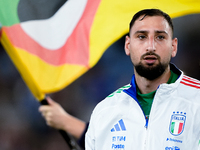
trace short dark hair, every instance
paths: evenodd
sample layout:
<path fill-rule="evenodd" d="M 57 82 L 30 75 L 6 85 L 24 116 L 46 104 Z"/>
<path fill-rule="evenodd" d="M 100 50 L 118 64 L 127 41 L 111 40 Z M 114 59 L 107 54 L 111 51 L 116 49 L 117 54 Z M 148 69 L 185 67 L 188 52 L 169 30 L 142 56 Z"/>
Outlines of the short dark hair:
<path fill-rule="evenodd" d="M 145 9 L 143 10 L 142 10 L 136 13 L 133 17 L 129 25 L 129 37 L 130 35 L 130 31 L 132 27 L 135 22 L 140 16 L 144 15 L 144 17 L 140 20 L 142 20 L 147 16 L 161 16 L 165 18 L 165 19 L 168 23 L 172 30 L 172 35 L 173 37 L 173 33 L 174 29 L 171 17 L 166 13 L 162 11 L 159 9 Z"/>

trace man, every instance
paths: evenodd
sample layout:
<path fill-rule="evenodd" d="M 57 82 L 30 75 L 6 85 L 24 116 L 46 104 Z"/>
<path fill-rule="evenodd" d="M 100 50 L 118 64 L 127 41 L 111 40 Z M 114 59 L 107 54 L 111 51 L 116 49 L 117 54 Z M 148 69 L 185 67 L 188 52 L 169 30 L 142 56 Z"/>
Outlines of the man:
<path fill-rule="evenodd" d="M 86 150 L 112 150 L 110 149 L 120 150 L 124 149 L 129 150 L 141 150 L 145 149 L 150 150 L 198 150 L 200 135 L 200 81 L 196 80 L 184 75 L 183 72 L 178 69 L 172 64 L 170 64 L 171 57 L 175 57 L 177 52 L 177 38 L 173 38 L 173 26 L 170 16 L 158 9 L 146 9 L 140 11 L 134 15 L 130 23 L 129 36 L 126 36 L 125 47 L 125 53 L 130 56 L 132 62 L 134 67 L 134 74 L 132 78 L 131 83 L 119 89 L 105 99 L 96 106 L 92 114 L 88 130 L 86 134 Z"/>

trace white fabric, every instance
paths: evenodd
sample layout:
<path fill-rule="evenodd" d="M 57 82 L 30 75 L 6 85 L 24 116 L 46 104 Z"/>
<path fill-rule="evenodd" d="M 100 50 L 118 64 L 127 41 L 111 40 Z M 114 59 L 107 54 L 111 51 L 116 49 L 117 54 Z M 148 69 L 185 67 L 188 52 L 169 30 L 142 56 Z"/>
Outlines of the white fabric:
<path fill-rule="evenodd" d="M 177 81 L 171 84 L 164 84 L 160 85 L 156 92 L 152 106 L 148 123 L 148 127 L 146 129 L 146 120 L 142 110 L 137 101 L 131 96 L 123 91 L 117 90 L 114 95 L 105 99 L 96 106 L 92 114 L 88 130 L 86 134 L 86 150 L 198 150 L 198 145 L 200 137 L 200 82 L 196 80 L 194 84 L 198 87 L 193 87 L 182 83 L 186 83 L 183 79 L 187 78 L 185 75 L 181 74 Z M 184 119 L 184 124 L 182 132 L 180 135 L 174 135 L 170 132 L 173 119 L 177 121 Z M 122 130 L 119 122 L 122 118 L 126 130 Z M 115 125 L 120 127 L 117 132 L 116 130 Z M 115 131 L 111 132 L 112 128 Z"/>
<path fill-rule="evenodd" d="M 42 46 L 50 50 L 56 50 L 62 47 L 65 43 L 75 28 L 81 18 L 86 6 L 87 2 L 87 0 L 68 0 L 51 18 L 43 20 L 38 20 L 25 22 L 21 23 L 21 26 L 24 31 L 32 38 L 38 43 Z"/>

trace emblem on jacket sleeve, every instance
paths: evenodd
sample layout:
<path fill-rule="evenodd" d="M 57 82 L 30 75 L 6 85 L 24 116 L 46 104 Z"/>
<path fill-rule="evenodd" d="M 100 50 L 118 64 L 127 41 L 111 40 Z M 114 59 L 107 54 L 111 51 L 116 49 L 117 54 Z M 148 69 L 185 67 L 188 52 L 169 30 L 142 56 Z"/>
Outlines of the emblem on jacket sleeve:
<path fill-rule="evenodd" d="M 181 134 L 183 132 L 185 124 L 186 118 L 186 113 L 180 112 L 173 112 L 172 116 L 171 117 L 170 125 L 169 130 L 172 135 L 177 136 Z"/>

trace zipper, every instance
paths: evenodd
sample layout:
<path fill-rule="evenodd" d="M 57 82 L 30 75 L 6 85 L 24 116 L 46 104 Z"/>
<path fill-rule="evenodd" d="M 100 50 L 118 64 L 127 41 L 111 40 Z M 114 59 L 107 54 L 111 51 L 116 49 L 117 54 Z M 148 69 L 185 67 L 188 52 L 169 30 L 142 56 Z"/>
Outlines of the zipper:
<path fill-rule="evenodd" d="M 148 122 L 149 122 L 147 117 L 145 117 L 146 121 L 146 123 L 144 127 L 145 128 L 145 132 L 144 145 L 144 150 L 148 149 L 147 148 L 147 144 L 148 134 Z"/>
<path fill-rule="evenodd" d="M 143 114 L 145 121 L 144 129 L 145 131 L 144 146 L 143 150 L 146 150 L 147 149 L 147 145 L 148 131 L 148 126 L 149 120 L 145 115 L 143 110 L 142 109 L 142 108 L 137 99 L 135 99 L 135 100 L 138 104 Z"/>
<path fill-rule="evenodd" d="M 157 89 L 156 93 L 155 93 L 153 101 L 150 112 L 149 117 L 149 120 L 146 116 L 145 120 L 146 118 L 145 131 L 146 129 L 145 133 L 144 148 L 144 150 L 147 150 L 148 138 L 149 130 L 148 132 L 149 128 L 149 121 L 151 117 L 150 116 L 152 116 L 152 112 L 154 109 L 155 104 L 155 100 L 159 92 L 160 85 Z"/>
<path fill-rule="evenodd" d="M 141 112 L 142 111 L 144 119 L 145 119 L 144 130 L 145 130 L 144 143 L 143 142 L 144 145 L 143 150 L 146 150 L 147 148 L 147 144 L 148 140 L 147 142 L 148 138 L 148 128 L 150 116 L 149 119 L 145 116 L 144 112 L 138 100 L 137 99 L 136 94 L 135 93 L 137 92 L 134 90 L 136 87 L 135 86 L 131 86 L 132 90 L 133 91 L 135 91 L 135 92 L 131 92 L 130 90 L 124 90 L 125 94 L 126 93 L 134 99 L 137 103 L 140 108 Z M 153 102 L 152 105 L 153 107 Z M 151 115 L 151 110 L 150 113 Z"/>
<path fill-rule="evenodd" d="M 152 116 L 152 111 L 155 104 L 155 98 L 158 96 L 156 96 L 159 90 L 160 85 L 157 89 L 156 93 L 155 93 L 153 101 L 150 112 L 149 116 L 149 118 L 146 117 L 144 113 L 144 115 L 146 120 L 146 123 L 144 127 L 145 127 L 145 133 L 144 146 L 144 150 L 147 150 L 148 137 L 149 131 L 148 132 L 149 128 L 149 121 L 151 117 L 150 116 Z"/>

